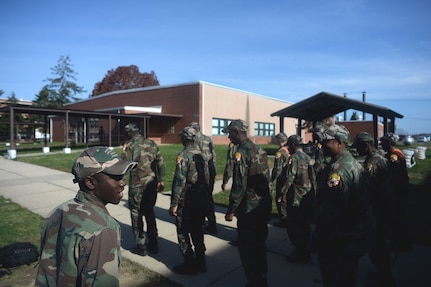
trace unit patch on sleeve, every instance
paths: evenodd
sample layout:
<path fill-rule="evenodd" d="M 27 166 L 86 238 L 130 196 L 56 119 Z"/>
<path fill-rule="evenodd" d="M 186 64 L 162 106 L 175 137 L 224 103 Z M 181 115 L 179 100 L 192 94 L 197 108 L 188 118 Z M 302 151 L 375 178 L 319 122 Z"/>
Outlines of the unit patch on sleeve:
<path fill-rule="evenodd" d="M 339 174 L 334 173 L 330 175 L 328 180 L 327 183 L 329 187 L 335 187 L 339 185 L 341 178 Z"/>
<path fill-rule="evenodd" d="M 176 164 L 179 165 L 182 163 L 183 157 L 179 155 L 178 155 L 176 160 Z"/>
<path fill-rule="evenodd" d="M 239 163 L 241 161 L 242 155 L 241 153 L 237 152 L 236 152 L 234 156 L 234 158 L 235 162 Z"/>

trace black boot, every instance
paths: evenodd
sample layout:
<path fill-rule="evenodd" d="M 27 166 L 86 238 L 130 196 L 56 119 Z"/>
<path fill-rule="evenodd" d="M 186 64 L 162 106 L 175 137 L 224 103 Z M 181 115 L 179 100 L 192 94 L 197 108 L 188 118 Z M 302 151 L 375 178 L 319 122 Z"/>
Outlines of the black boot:
<path fill-rule="evenodd" d="M 207 271 L 206 261 L 205 258 L 205 254 L 199 254 L 201 255 L 197 255 L 195 263 L 196 269 L 197 272 L 204 273 Z"/>
<path fill-rule="evenodd" d="M 137 244 L 131 251 L 133 253 L 138 255 L 145 256 L 147 255 L 147 249 L 145 245 L 141 244 Z"/>
<path fill-rule="evenodd" d="M 181 265 L 177 265 L 173 267 L 173 272 L 178 274 L 195 275 L 197 271 L 196 268 L 194 259 L 193 255 L 187 255 L 185 256 L 184 257 L 184 261 Z"/>
<path fill-rule="evenodd" d="M 149 239 L 147 247 L 148 252 L 152 254 L 157 254 L 159 252 L 158 243 L 157 237 L 155 238 L 153 238 Z"/>

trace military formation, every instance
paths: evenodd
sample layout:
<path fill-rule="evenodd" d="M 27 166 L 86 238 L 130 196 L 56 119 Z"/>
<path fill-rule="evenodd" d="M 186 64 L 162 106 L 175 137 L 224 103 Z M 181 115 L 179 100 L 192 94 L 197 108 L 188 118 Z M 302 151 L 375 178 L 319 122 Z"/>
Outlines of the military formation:
<path fill-rule="evenodd" d="M 323 286 L 355 286 L 357 269 L 361 256 L 368 255 L 375 268 L 379 286 L 396 286 L 391 269 L 391 251 L 400 252 L 408 251 L 412 248 L 407 228 L 405 203 L 408 195 L 408 176 L 403 153 L 395 148 L 396 136 L 390 133 L 380 139 L 384 153 L 376 149 L 374 138 L 367 132 L 358 133 L 350 147 L 350 132 L 343 126 L 334 123 L 314 130 L 312 143 L 304 144 L 300 136 L 280 133 L 275 136 L 279 144 L 274 160 L 274 168 L 270 170 L 266 152 L 248 137 L 249 126 L 245 120 L 232 120 L 223 130 L 229 138 L 221 190 L 230 190 L 229 201 L 225 216 L 226 221 L 237 220 L 237 237 L 235 241 L 245 276 L 245 287 L 268 286 L 268 270 L 266 242 L 273 201 L 277 209 L 279 220 L 273 225 L 284 228 L 294 249 L 285 259 L 295 264 L 309 264 L 313 253 L 317 255 Z M 165 163 L 157 144 L 152 140 L 142 136 L 136 124 L 130 123 L 125 127 L 127 139 L 120 157 L 107 147 L 93 147 L 86 150 L 77 158 L 71 170 L 80 189 L 75 198 L 56 208 L 45 222 L 42 232 L 40 265 L 37 273 L 36 286 L 119 286 L 120 242 L 120 226 L 110 215 L 105 207 L 108 203 L 119 204 L 125 185 L 124 176 L 129 173 L 129 205 L 135 247 L 133 251 L 142 256 L 159 253 L 158 234 L 154 209 L 158 192 L 164 189 Z M 191 275 L 207 272 L 205 234 L 217 234 L 213 195 L 216 173 L 215 166 L 216 156 L 212 139 L 201 133 L 199 124 L 193 121 L 178 134 L 184 149 L 177 154 L 171 190 L 169 213 L 174 218 L 179 250 L 184 260 L 171 269 L 178 274 Z M 360 158 L 355 158 L 349 150 L 355 149 Z M 226 186 L 232 178 L 232 186 Z"/>

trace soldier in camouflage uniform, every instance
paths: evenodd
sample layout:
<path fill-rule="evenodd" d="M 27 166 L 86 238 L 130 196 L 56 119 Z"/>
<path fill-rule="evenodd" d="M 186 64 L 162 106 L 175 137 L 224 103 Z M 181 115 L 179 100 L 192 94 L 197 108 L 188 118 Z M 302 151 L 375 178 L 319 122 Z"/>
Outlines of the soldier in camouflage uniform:
<path fill-rule="evenodd" d="M 210 176 L 210 180 L 209 184 L 210 190 L 211 195 L 209 205 L 206 213 L 207 223 L 203 226 L 206 233 L 213 234 L 217 234 L 217 229 L 215 213 L 215 207 L 213 198 L 212 193 L 213 193 L 216 174 L 215 161 L 216 163 L 216 155 L 213 142 L 211 138 L 201 133 L 200 129 L 200 125 L 196 122 L 192 122 L 189 126 L 196 130 L 196 144 L 201 151 L 204 157 L 206 157 L 208 161 L 208 165 Z"/>
<path fill-rule="evenodd" d="M 274 223 L 274 226 L 281 227 L 286 227 L 287 220 L 286 207 L 286 198 L 281 197 L 282 193 L 281 191 L 283 187 L 286 180 L 285 174 L 286 172 L 286 168 L 290 154 L 287 145 L 287 141 L 288 137 L 283 131 L 275 136 L 278 141 L 280 147 L 278 151 L 276 152 L 274 162 L 274 166 L 271 173 L 271 181 L 273 186 L 275 185 L 275 193 L 276 205 L 280 220 Z M 279 197 L 281 200 L 279 201 Z"/>
<path fill-rule="evenodd" d="M 76 160 L 72 168 L 72 173 L 75 177 L 74 182 L 79 184 L 80 189 L 74 199 L 66 202 L 52 211 L 48 218 L 44 223 L 41 234 L 40 260 L 35 285 L 39 287 L 52 286 L 119 286 L 120 242 L 120 227 L 116 220 L 111 216 L 106 208 L 107 203 L 118 204 L 123 196 L 125 182 L 123 178 L 124 174 L 134 167 L 136 163 L 123 160 L 112 151 L 105 147 L 96 147 L 85 149 Z"/>
<path fill-rule="evenodd" d="M 390 179 L 393 198 L 393 202 L 391 210 L 392 222 L 392 240 L 390 247 L 393 251 L 402 252 L 412 251 L 412 243 L 408 229 L 408 208 L 407 210 L 409 199 L 409 178 L 406 164 L 406 160 L 402 151 L 395 147 L 398 139 L 398 136 L 392 133 L 384 135 L 381 139 L 381 144 L 382 148 L 386 153 L 385 157 L 388 159 Z"/>
<path fill-rule="evenodd" d="M 234 156 L 237 149 L 237 145 L 232 142 L 230 142 L 228 146 L 226 161 L 225 169 L 224 170 L 222 183 L 221 188 L 224 192 L 226 190 L 226 186 L 229 181 L 229 179 L 233 176 Z M 232 239 L 234 240 L 229 241 L 229 245 L 230 244 L 237 247 L 238 243 L 237 239 Z"/>
<path fill-rule="evenodd" d="M 155 216 L 154 209 L 157 197 L 157 192 L 164 189 L 165 165 L 162 155 L 156 143 L 152 140 L 144 137 L 139 133 L 140 131 L 136 124 L 130 122 L 125 128 L 129 140 L 123 149 L 122 158 L 138 162 L 137 167 L 130 171 L 129 184 L 129 207 L 131 214 L 132 229 L 136 244 L 136 248 L 134 252 L 141 255 L 146 255 L 148 251 L 154 254 L 158 253 L 158 233 Z M 144 231 L 143 215 L 147 225 L 147 232 Z"/>
<path fill-rule="evenodd" d="M 323 150 L 321 140 L 319 136 L 319 133 L 323 132 L 325 128 L 314 128 L 312 136 L 314 145 L 315 145 L 314 153 L 312 158 L 314 158 L 314 165 L 313 165 L 316 178 L 316 182 L 320 182 L 320 173 L 324 168 L 326 164 L 330 162 L 331 158 L 327 156 L 325 157 L 323 153 Z"/>
<path fill-rule="evenodd" d="M 375 239 L 374 233 L 375 223 L 370 200 L 366 185 L 366 176 L 363 168 L 353 157 L 347 149 L 350 138 L 350 132 L 342 125 L 331 125 L 323 132 L 318 135 L 323 140 L 322 145 L 325 156 L 331 156 L 331 162 L 323 169 L 320 183 L 317 190 L 317 203 L 316 226 L 312 239 L 313 250 L 317 252 L 324 287 L 330 286 L 343 287 L 356 285 L 356 274 L 359 260 L 361 256 L 368 252 Z"/>
<path fill-rule="evenodd" d="M 201 152 L 195 145 L 196 131 L 190 127 L 186 127 L 180 134 L 184 148 L 177 156 L 175 172 L 172 185 L 171 201 L 169 210 L 169 214 L 176 217 L 175 225 L 176 224 L 179 246 L 180 251 L 184 258 L 184 262 L 180 265 L 174 266 L 173 270 L 175 273 L 193 275 L 197 272 L 206 272 L 204 234 L 202 229 L 205 219 L 205 214 L 208 204 L 210 195 L 209 188 L 209 173 L 208 164 Z M 192 242 L 194 246 L 194 252 L 193 250 Z"/>
<path fill-rule="evenodd" d="M 380 281 L 380 286 L 395 286 L 391 268 L 391 259 L 387 241 L 389 238 L 389 232 L 388 228 L 391 222 L 390 215 L 390 205 L 392 200 L 389 177 L 388 160 L 378 153 L 374 145 L 374 139 L 368 132 L 361 132 L 356 137 L 352 146 L 357 149 L 359 156 L 366 156 L 363 164 L 368 180 L 368 185 L 376 218 L 376 244 L 369 252 L 369 257 L 376 268 L 378 277 Z"/>
<path fill-rule="evenodd" d="M 287 230 L 290 240 L 296 249 L 286 257 L 288 261 L 294 263 L 308 263 L 311 259 L 310 247 L 311 231 L 311 225 L 313 217 L 313 208 L 315 196 L 314 186 L 315 186 L 314 177 L 313 162 L 309 156 L 303 151 L 300 145 L 301 137 L 297 135 L 291 135 L 286 142 L 289 149 L 290 155 L 287 165 L 285 177 L 285 182 L 277 201 L 286 200 L 287 220 Z"/>
<path fill-rule="evenodd" d="M 272 198 L 269 186 L 269 180 L 270 178 L 266 152 L 261 148 L 253 143 L 247 136 L 248 124 L 242 120 L 234 120 L 222 131 L 229 134 L 229 138 L 233 143 L 238 145 L 234 157 L 233 178 L 233 182 L 229 200 L 229 205 L 225 217 L 226 221 L 232 221 L 235 214 L 237 218 L 238 236 L 238 247 L 242 265 L 244 269 L 248 287 L 255 286 L 263 287 L 268 286 L 267 277 L 267 273 L 268 269 L 265 244 L 268 233 L 268 228 L 267 224 L 271 217 L 272 203 L 271 205 Z"/>

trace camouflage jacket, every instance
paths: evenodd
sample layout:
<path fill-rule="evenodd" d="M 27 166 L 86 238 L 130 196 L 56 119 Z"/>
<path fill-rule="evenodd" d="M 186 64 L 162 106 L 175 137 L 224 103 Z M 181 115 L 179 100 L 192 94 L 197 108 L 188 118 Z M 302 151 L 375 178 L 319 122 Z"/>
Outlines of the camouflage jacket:
<path fill-rule="evenodd" d="M 205 135 L 200 132 L 199 131 L 196 135 L 196 144 L 201 151 L 204 157 L 206 157 L 209 162 L 211 162 L 215 163 L 216 161 L 216 155 L 213 142 L 211 138 Z"/>
<path fill-rule="evenodd" d="M 400 150 L 395 148 L 393 151 L 386 154 L 386 158 L 388 159 L 389 172 L 390 180 L 392 184 L 393 195 L 395 196 L 398 201 L 402 201 L 404 205 L 408 203 L 407 199 L 409 187 L 409 178 L 407 169 L 406 162 L 404 155 Z"/>
<path fill-rule="evenodd" d="M 234 213 L 238 216 L 244 215 L 257 207 L 262 198 L 272 197 L 269 188 L 269 170 L 267 162 L 267 154 L 262 148 L 255 144 L 249 139 L 247 139 L 239 145 L 234 155 L 233 178 L 233 182 L 229 200 L 228 213 Z"/>
<path fill-rule="evenodd" d="M 314 171 L 312 165 L 311 159 L 301 148 L 295 152 L 291 154 L 287 164 L 286 176 L 286 181 L 282 191 L 283 195 L 287 193 L 287 201 L 288 205 L 293 206 L 300 206 L 301 200 L 304 195 L 311 191 L 314 183 Z"/>
<path fill-rule="evenodd" d="M 226 161 L 226 163 L 223 175 L 223 184 L 227 184 L 227 183 L 232 176 L 233 170 L 233 163 L 234 155 L 236 151 L 237 147 L 234 143 L 231 142 L 228 146 Z"/>
<path fill-rule="evenodd" d="M 209 172 L 207 160 L 202 155 L 200 151 L 197 147 L 186 147 L 177 155 L 176 166 L 172 185 L 171 202 L 170 206 L 186 206 L 196 204 L 202 204 L 207 205 L 209 200 Z"/>
<path fill-rule="evenodd" d="M 154 141 L 139 134 L 136 134 L 125 146 L 121 157 L 128 160 L 138 162 L 138 165 L 130 171 L 130 178 L 129 182 L 130 188 L 141 187 L 154 180 L 158 182 L 163 182 L 165 175 L 165 164 L 161 153 L 157 145 Z"/>
<path fill-rule="evenodd" d="M 111 217 L 104 204 L 95 197 L 79 190 L 75 198 L 56 208 L 45 222 L 41 234 L 41 249 L 40 261 L 35 286 L 119 286 L 120 240 L 120 227 L 115 219 Z"/>
<path fill-rule="evenodd" d="M 389 173 L 388 160 L 384 157 L 375 151 L 366 157 L 363 164 L 368 178 L 369 191 L 373 201 L 374 206 L 378 209 L 390 203 L 391 197 L 390 182 Z"/>
<path fill-rule="evenodd" d="M 283 146 L 276 152 L 274 162 L 274 166 L 271 173 L 271 182 L 274 182 L 282 173 L 283 168 L 287 165 L 290 154 L 289 153 L 287 146 Z"/>
<path fill-rule="evenodd" d="M 362 245 L 361 238 L 365 237 L 374 230 L 375 223 L 370 200 L 367 190 L 366 176 L 363 168 L 353 157 L 349 151 L 345 150 L 338 156 L 333 158 L 329 164 L 325 166 L 322 172 L 322 182 L 318 184 L 317 197 L 316 231 L 317 237 L 322 243 L 329 244 L 338 248 L 346 247 L 353 241 L 358 241 Z"/>

